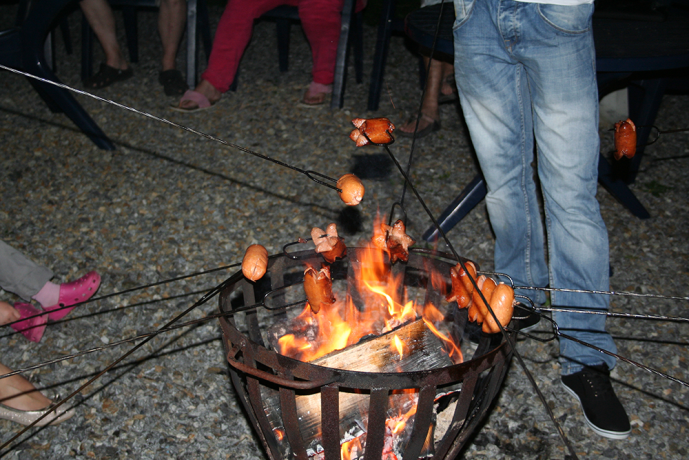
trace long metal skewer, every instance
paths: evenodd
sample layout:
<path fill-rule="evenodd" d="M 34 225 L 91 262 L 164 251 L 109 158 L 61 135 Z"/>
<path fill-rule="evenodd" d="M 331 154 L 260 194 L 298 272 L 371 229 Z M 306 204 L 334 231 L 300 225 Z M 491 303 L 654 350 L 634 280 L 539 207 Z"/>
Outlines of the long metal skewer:
<path fill-rule="evenodd" d="M 183 275 L 128 289 L 103 295 L 98 297 L 94 297 L 76 305 L 81 306 L 86 304 L 103 300 L 108 298 L 125 294 L 165 284 L 211 273 L 218 271 L 240 266 L 241 262 L 190 274 Z M 42 311 L 34 315 L 28 316 L 16 321 L 4 324 L 0 327 L 4 326 L 8 326 L 46 315 L 52 312 L 59 311 L 64 309 L 73 308 L 73 305 L 63 307 L 48 311 Z"/>
<path fill-rule="evenodd" d="M 59 408 L 66 402 L 78 394 L 85 388 L 89 386 L 119 363 L 132 354 L 155 337 L 154 335 L 146 338 L 114 361 L 95 376 L 90 379 L 76 390 L 53 406 L 51 411 L 46 411 L 46 413 L 39 417 L 30 424 L 26 426 L 20 431 L 0 446 L 0 451 L 8 446 L 36 424 Z M 199 306 L 203 304 L 216 295 L 227 285 L 229 280 L 226 280 L 207 293 L 190 307 L 186 310 L 175 317 L 161 328 L 169 327 Z"/>
<path fill-rule="evenodd" d="M 150 118 L 193 133 L 208 139 L 253 155 L 304 174 L 315 182 L 341 192 L 338 188 L 312 176 L 318 176 L 323 179 L 332 182 L 336 182 L 336 180 L 318 172 L 305 170 L 285 163 L 216 137 L 133 108 L 65 85 L 4 66 L 0 64 L 0 68 L 21 75 L 51 84 L 119 107 Z M 577 458 L 572 447 L 559 424 L 556 420 L 534 380 L 513 344 L 507 339 L 523 369 L 542 401 L 544 406 L 566 445 L 572 457 Z M 465 269 L 464 265 L 444 233 L 418 193 L 411 183 L 408 177 L 388 148 L 384 146 L 404 177 L 406 182 L 415 194 L 455 256 L 461 266 Z M 144 340 L 114 362 L 103 371 L 55 406 L 56 409 L 65 402 L 101 376 L 136 350 L 152 339 L 155 335 L 151 335 Z M 164 327 L 168 327 L 193 309 L 219 292 L 220 285 L 186 311 L 176 317 Z M 2 450 L 48 414 L 45 414 L 0 447 Z M 503 335 L 507 337 L 506 332 L 479 290 L 479 294 L 487 306 L 490 313 L 496 321 Z M 476 290 L 477 287 L 473 278 L 469 277 Z"/>
<path fill-rule="evenodd" d="M 298 172 L 303 174 L 313 181 L 319 184 L 337 191 L 341 193 L 343 191 L 335 186 L 337 180 L 326 175 L 312 170 L 305 170 L 296 166 L 288 164 L 265 155 L 209 134 L 169 120 L 99 96 L 71 87 L 67 85 L 43 78 L 0 64 L 0 69 L 5 70 L 68 90 L 121 108 L 149 118 L 195 134 L 208 139 L 233 148 Z"/>

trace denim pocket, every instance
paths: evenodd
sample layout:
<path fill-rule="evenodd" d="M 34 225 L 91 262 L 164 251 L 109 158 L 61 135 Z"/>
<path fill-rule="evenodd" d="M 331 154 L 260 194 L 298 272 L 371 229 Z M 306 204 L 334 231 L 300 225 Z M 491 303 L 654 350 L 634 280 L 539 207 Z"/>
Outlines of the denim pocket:
<path fill-rule="evenodd" d="M 453 30 L 455 30 L 462 26 L 470 17 L 474 7 L 476 0 L 454 0 L 454 5 L 456 18 L 453 26 Z"/>
<path fill-rule="evenodd" d="M 571 34 L 580 34 L 588 31 L 591 27 L 591 17 L 593 13 L 594 7 L 593 3 L 571 6 L 567 6 L 551 4 L 542 4 L 538 3 L 538 9 L 539 15 L 548 25 L 560 32 Z"/>

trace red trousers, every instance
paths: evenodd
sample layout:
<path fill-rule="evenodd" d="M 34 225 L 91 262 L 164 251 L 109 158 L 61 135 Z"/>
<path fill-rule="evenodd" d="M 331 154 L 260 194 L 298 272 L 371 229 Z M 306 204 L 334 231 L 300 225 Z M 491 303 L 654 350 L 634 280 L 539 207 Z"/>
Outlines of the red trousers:
<path fill-rule="evenodd" d="M 314 83 L 331 84 L 334 79 L 334 71 L 341 24 L 341 16 L 344 0 L 229 0 L 219 23 L 214 40 L 207 70 L 202 74 L 202 78 L 209 82 L 218 90 L 223 93 L 227 91 L 234 80 L 241 57 L 250 40 L 254 21 L 266 12 L 280 5 L 298 6 L 301 23 L 312 50 L 313 67 L 312 74 Z"/>

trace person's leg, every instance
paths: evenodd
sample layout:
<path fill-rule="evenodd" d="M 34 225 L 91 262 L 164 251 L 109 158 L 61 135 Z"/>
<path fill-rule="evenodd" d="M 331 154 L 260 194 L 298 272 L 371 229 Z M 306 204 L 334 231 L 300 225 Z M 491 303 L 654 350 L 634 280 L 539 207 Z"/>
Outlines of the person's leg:
<path fill-rule="evenodd" d="M 495 271 L 510 274 L 516 285 L 543 287 L 549 282 L 545 258 L 544 235 L 533 176 L 533 137 L 531 108 L 524 69 L 510 54 L 496 22 L 498 2 L 471 0 L 455 0 L 458 26 L 454 30 L 455 44 L 455 74 L 463 111 L 488 189 L 486 201 L 491 224 L 496 237 L 495 250 Z M 546 300 L 544 294 L 529 290 L 516 293 L 530 296 L 538 306 Z"/>
<path fill-rule="evenodd" d="M 30 260 L 17 250 L 0 240 L 0 287 L 5 290 L 16 294 L 25 300 L 30 301 L 49 281 L 53 276 L 53 271 Z"/>
<path fill-rule="evenodd" d="M 300 19 L 311 48 L 313 61 L 312 82 L 304 97 L 304 103 L 314 105 L 323 103 L 327 94 L 331 93 L 337 55 L 341 24 L 341 16 L 344 0 L 299 0 L 298 3 Z"/>
<path fill-rule="evenodd" d="M 180 41 L 183 34 L 186 21 L 186 13 L 187 9 L 186 0 L 161 0 L 158 21 L 158 27 L 163 49 L 162 64 L 162 71 L 170 70 L 176 68 L 176 57 Z"/>
<path fill-rule="evenodd" d="M 424 56 L 424 67 L 429 69 L 426 81 L 426 86 L 424 96 L 421 107 L 421 117 L 413 116 L 403 125 L 398 128 L 399 132 L 411 134 L 425 130 L 430 125 L 440 120 L 438 100 L 441 89 L 443 77 L 443 68 L 445 63 L 434 59 L 430 59 L 430 69 L 428 66 L 429 58 Z M 418 128 L 417 125 L 417 119 L 418 117 Z"/>
<path fill-rule="evenodd" d="M 114 15 L 112 10 L 106 0 L 81 0 L 80 6 L 89 24 L 94 31 L 104 51 L 106 58 L 105 64 L 115 69 L 126 70 L 129 66 L 125 58 L 117 41 Z"/>
<path fill-rule="evenodd" d="M 441 95 L 448 96 L 455 94 L 456 96 L 457 90 L 455 84 L 454 70 L 454 66 L 448 62 L 442 61 L 442 78 L 440 92 Z"/>
<path fill-rule="evenodd" d="M 607 232 L 596 198 L 599 150 L 598 115 L 598 97 L 595 70 L 595 56 L 590 20 L 594 5 L 567 6 L 541 5 L 523 16 L 520 42 L 513 51 L 525 62 L 534 106 L 534 124 L 538 154 L 538 168 L 544 200 L 548 233 L 551 288 L 609 291 L 609 246 Z M 606 315 L 555 312 L 554 318 L 561 332 L 614 353 L 616 349 L 611 336 L 605 330 Z M 604 363 L 612 370 L 616 359 L 584 345 L 560 338 L 560 356 L 563 376 L 581 371 L 584 365 L 592 366 Z M 609 298 L 603 295 L 553 292 L 551 298 L 553 305 L 561 307 L 608 310 Z"/>
<path fill-rule="evenodd" d="M 229 0 L 219 22 L 215 35 L 207 69 L 201 74 L 201 81 L 194 90 L 208 99 L 211 104 L 219 100 L 222 94 L 228 91 L 236 75 L 237 69 L 243 53 L 251 38 L 254 20 L 266 12 L 282 4 L 296 4 L 296 0 Z M 183 98 L 178 107 L 189 110 L 198 106 L 196 102 Z"/>

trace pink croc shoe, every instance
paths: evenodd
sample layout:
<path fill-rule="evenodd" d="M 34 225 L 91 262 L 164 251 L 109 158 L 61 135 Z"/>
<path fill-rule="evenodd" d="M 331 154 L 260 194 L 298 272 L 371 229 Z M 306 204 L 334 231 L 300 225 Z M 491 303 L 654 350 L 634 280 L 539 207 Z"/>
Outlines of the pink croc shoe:
<path fill-rule="evenodd" d="M 14 307 L 21 315 L 21 319 L 31 317 L 31 318 L 11 324 L 11 326 L 15 331 L 19 332 L 29 340 L 36 343 L 40 342 L 45 330 L 48 319 L 46 315 L 41 315 L 42 311 L 27 303 L 15 303 Z"/>
<path fill-rule="evenodd" d="M 71 312 L 74 307 L 70 308 L 64 308 L 84 302 L 93 296 L 100 286 L 101 278 L 97 272 L 93 271 L 76 280 L 68 283 L 61 284 L 58 304 L 50 307 L 45 307 L 45 311 L 51 311 L 48 316 L 51 321 L 57 321 L 63 318 Z"/>

